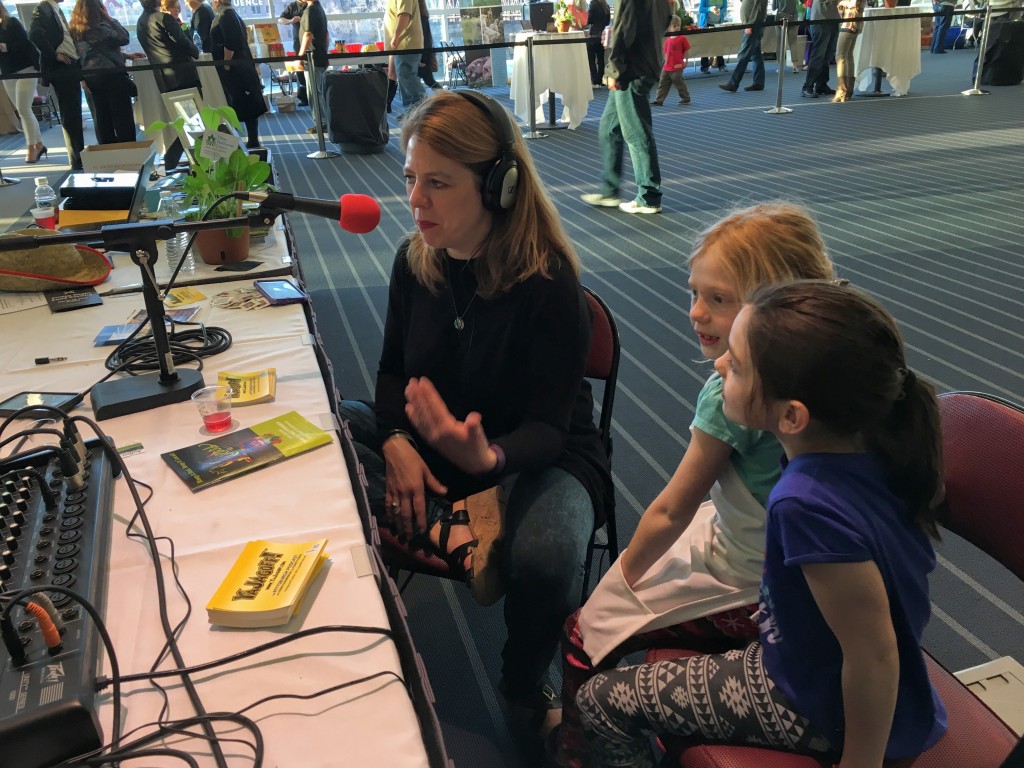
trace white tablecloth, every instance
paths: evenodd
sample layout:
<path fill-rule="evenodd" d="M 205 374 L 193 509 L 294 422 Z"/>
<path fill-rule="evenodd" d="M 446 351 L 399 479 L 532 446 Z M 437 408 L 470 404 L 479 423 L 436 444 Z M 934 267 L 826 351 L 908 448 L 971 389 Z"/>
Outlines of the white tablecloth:
<path fill-rule="evenodd" d="M 869 86 L 872 68 L 880 68 L 886 72 L 888 81 L 896 94 L 902 96 L 908 93 L 911 79 L 921 72 L 921 20 L 917 18 L 907 18 L 894 21 L 865 22 L 863 30 L 858 37 L 855 50 L 855 64 L 860 90 L 866 90 Z M 920 7 L 897 7 L 893 8 L 878 7 L 865 9 L 864 16 L 869 17 L 897 17 L 920 13 Z"/>
<path fill-rule="evenodd" d="M 131 475 L 154 486 L 146 508 L 157 536 L 172 536 L 182 585 L 193 601 L 193 614 L 179 640 L 186 662 L 195 664 L 225 656 L 306 628 L 336 624 L 389 627 L 375 575 L 367 569 L 366 542 L 337 433 L 333 444 L 192 495 L 159 454 L 203 440 L 196 408 L 188 401 L 99 423 L 115 445 L 141 442 L 143 451 L 125 458 Z M 257 721 L 266 741 L 265 765 L 331 768 L 341 765 L 425 768 L 428 762 L 410 695 L 395 676 L 386 676 L 307 700 L 281 699 L 264 704 L 246 713 Z M 208 711 L 236 711 L 270 694 L 307 695 L 381 671 L 403 675 L 395 644 L 381 636 L 333 632 L 298 641 L 271 652 L 192 677 Z M 331 429 L 330 404 L 301 305 L 278 306 L 250 312 L 214 308 L 206 299 L 196 319 L 227 329 L 235 337 L 232 348 L 206 361 L 204 377 L 209 384 L 220 370 L 249 371 L 274 366 L 278 374 L 277 401 L 235 409 L 233 417 L 243 427 L 294 409 L 326 429 Z M 102 361 L 112 347 L 92 347 L 92 339 L 102 325 L 118 323 L 143 305 L 140 294 L 105 297 L 103 305 L 55 315 L 44 306 L 0 316 L 0 397 L 31 389 L 80 391 L 104 375 Z M 245 542 L 251 539 L 302 541 L 328 537 L 330 560 L 298 614 L 288 625 L 266 630 L 233 630 L 209 626 L 203 608 Z M 158 618 L 153 567 L 145 547 L 124 535 L 135 508 L 123 480 L 115 484 L 106 620 L 124 674 L 148 670 L 164 644 Z M 148 683 L 134 683 L 125 687 L 126 731 L 156 719 L 163 701 Z M 172 625 L 184 616 L 185 604 L 175 590 L 167 559 L 163 563 Z M 180 685 L 172 679 L 168 688 L 172 718 L 194 714 Z M 215 764 L 205 745 L 195 739 L 177 743 L 205 768 Z M 247 749 L 229 742 L 224 745 L 232 766 L 252 763 Z M 110 737 L 110 700 L 104 697 L 99 717 L 106 737 Z M 32 360 L 43 354 L 68 360 L 37 367 Z M 209 287 L 208 297 L 225 288 L 252 285 L 244 277 L 236 284 Z M 162 768 L 182 763 L 154 757 L 146 765 Z M 221 726 L 217 730 L 228 737 L 247 738 L 245 733 Z M 72 413 L 91 415 L 87 401 Z"/>
<path fill-rule="evenodd" d="M 586 45 L 582 42 L 574 44 L 550 45 L 536 44 L 533 49 L 534 65 L 534 104 L 537 110 L 537 123 L 545 122 L 544 107 L 547 101 L 547 91 L 561 95 L 564 108 L 562 119 L 568 121 L 570 130 L 578 127 L 586 115 L 588 103 L 594 98 L 586 56 Z M 511 95 L 514 102 L 514 114 L 524 122 L 529 123 L 531 104 L 528 67 L 527 48 L 523 46 L 515 48 L 511 81 Z M 515 42 L 525 42 L 530 36 L 535 36 L 537 41 L 549 39 L 568 40 L 572 39 L 583 40 L 586 34 L 581 31 L 554 34 L 531 32 L 518 33 L 515 37 Z"/>
<path fill-rule="evenodd" d="M 706 57 L 733 55 L 738 54 L 742 40 L 743 28 L 734 28 L 730 29 L 717 29 L 710 31 L 687 35 L 691 47 L 687 54 L 687 59 Z M 762 53 L 771 53 L 776 51 L 780 27 L 767 27 L 763 29 L 762 44 Z"/>

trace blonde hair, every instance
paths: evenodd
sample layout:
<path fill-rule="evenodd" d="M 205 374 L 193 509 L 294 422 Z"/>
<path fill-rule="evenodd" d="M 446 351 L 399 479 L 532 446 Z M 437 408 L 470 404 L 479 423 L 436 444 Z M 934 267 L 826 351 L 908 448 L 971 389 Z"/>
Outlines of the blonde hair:
<path fill-rule="evenodd" d="M 518 186 L 514 204 L 509 210 L 493 211 L 492 226 L 473 262 L 480 295 L 487 300 L 508 291 L 516 284 L 536 274 L 549 277 L 551 268 L 559 261 L 565 262 L 579 276 L 579 261 L 556 211 L 543 186 L 521 134 L 510 116 L 506 116 L 514 142 L 514 153 L 518 168 Z M 490 115 L 457 92 L 439 91 L 420 102 L 404 119 L 399 144 L 404 153 L 413 137 L 429 146 L 434 151 L 469 168 L 477 178 L 478 186 L 500 156 L 502 141 Z M 445 283 L 442 262 L 445 252 L 427 245 L 417 230 L 409 236 L 408 259 L 410 268 L 417 280 L 434 293 L 439 293 Z"/>
<path fill-rule="evenodd" d="M 687 266 L 713 250 L 741 297 L 745 299 L 759 285 L 803 279 L 828 280 L 834 278 L 834 266 L 827 254 L 819 229 L 808 211 L 801 206 L 786 202 L 776 201 L 757 204 L 731 213 L 698 235 Z"/>

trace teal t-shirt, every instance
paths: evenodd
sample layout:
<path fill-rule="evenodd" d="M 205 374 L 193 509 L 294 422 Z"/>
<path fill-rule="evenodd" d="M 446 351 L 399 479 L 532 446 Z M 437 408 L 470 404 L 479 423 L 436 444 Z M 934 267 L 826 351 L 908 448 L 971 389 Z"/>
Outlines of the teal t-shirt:
<path fill-rule="evenodd" d="M 768 496 L 780 476 L 783 448 L 772 433 L 765 431 L 752 429 L 730 422 L 723 413 L 722 378 L 717 372 L 708 379 L 698 396 L 695 415 L 691 426 L 733 447 L 730 460 L 740 479 L 758 502 L 766 506 Z"/>

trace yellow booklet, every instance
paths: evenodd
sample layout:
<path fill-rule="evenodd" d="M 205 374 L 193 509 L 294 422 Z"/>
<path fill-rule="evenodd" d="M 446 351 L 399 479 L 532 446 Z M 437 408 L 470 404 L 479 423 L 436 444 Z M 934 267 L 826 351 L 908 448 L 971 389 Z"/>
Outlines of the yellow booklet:
<path fill-rule="evenodd" d="M 239 628 L 277 626 L 287 623 L 301 604 L 306 592 L 327 559 L 327 538 L 315 541 L 299 543 L 282 543 L 259 540 L 248 543 L 207 605 L 208 618 L 211 624 Z"/>
<path fill-rule="evenodd" d="M 222 371 L 218 373 L 217 383 L 231 390 L 232 407 L 242 406 L 273 401 L 276 396 L 276 368 L 269 368 L 253 372 L 232 372 Z"/>

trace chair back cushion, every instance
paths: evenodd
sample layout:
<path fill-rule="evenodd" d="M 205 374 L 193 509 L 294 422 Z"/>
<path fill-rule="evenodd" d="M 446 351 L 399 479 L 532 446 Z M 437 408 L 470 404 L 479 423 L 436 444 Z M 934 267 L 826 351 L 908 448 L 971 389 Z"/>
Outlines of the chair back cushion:
<path fill-rule="evenodd" d="M 615 346 L 613 329 L 609 318 L 604 308 L 595 296 L 588 291 L 584 291 L 590 308 L 592 319 L 591 339 L 588 359 L 585 373 L 586 377 L 607 380 L 611 376 L 613 371 Z"/>
<path fill-rule="evenodd" d="M 939 396 L 942 431 L 946 505 L 941 522 L 948 529 L 972 543 L 1000 562 L 1024 581 L 1024 410 L 1007 402 L 968 392 L 951 392 Z"/>

